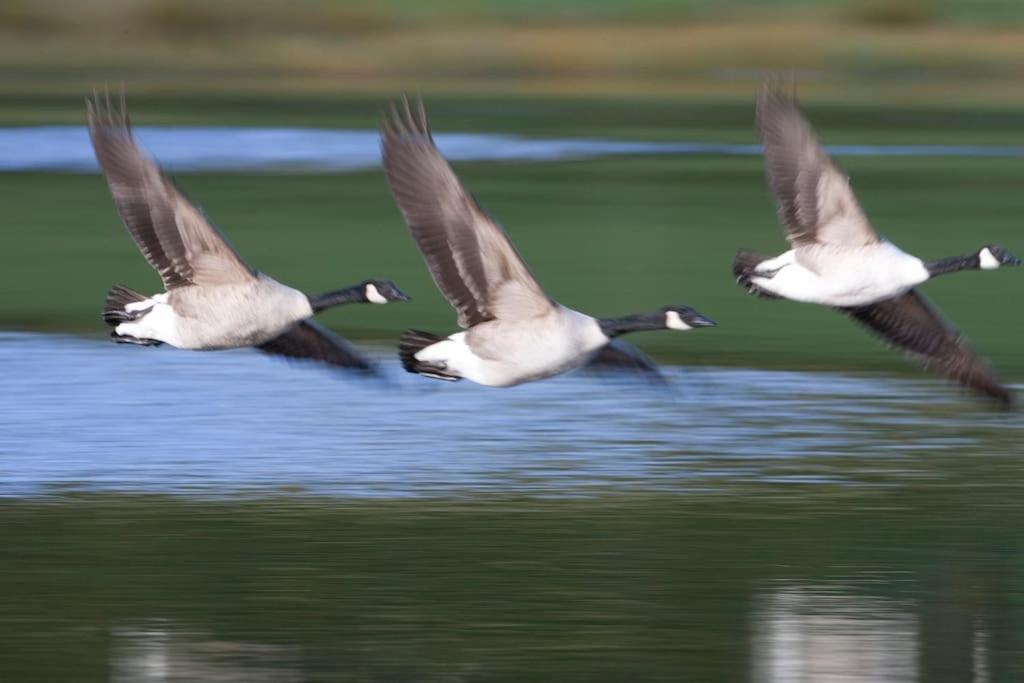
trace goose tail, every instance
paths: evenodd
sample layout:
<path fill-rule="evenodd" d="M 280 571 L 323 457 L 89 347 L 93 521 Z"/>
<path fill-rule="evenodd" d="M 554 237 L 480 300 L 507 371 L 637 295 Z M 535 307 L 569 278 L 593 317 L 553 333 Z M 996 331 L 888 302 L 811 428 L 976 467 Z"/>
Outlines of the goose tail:
<path fill-rule="evenodd" d="M 102 317 L 108 326 L 115 327 L 121 323 L 138 319 L 143 311 L 130 311 L 126 309 L 129 304 L 147 301 L 149 297 L 129 288 L 119 285 L 114 285 L 109 291 L 105 299 Z"/>
<path fill-rule="evenodd" d="M 445 373 L 445 368 L 439 365 L 418 360 L 415 356 L 419 351 L 445 339 L 445 337 L 422 331 L 410 329 L 404 332 L 399 341 L 399 355 L 403 368 L 408 372 L 422 375 L 428 377 L 449 381 L 457 381 L 460 377 Z"/>
<path fill-rule="evenodd" d="M 765 298 L 779 298 L 779 297 L 756 286 L 751 280 L 755 273 L 757 266 L 772 257 L 760 253 L 741 249 L 737 253 L 733 261 L 732 270 L 738 284 L 744 288 L 748 293 Z"/>

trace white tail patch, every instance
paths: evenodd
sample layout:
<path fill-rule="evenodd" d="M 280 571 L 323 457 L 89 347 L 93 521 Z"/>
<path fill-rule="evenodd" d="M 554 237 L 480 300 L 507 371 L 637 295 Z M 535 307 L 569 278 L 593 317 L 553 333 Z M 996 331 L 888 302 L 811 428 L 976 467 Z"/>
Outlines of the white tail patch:
<path fill-rule="evenodd" d="M 140 339 L 150 339 L 166 343 L 179 348 L 190 348 L 186 345 L 183 345 L 177 331 L 177 316 L 169 305 L 158 305 L 152 300 L 148 300 L 148 305 L 152 308 L 151 312 L 136 320 L 118 324 L 115 328 L 115 332 L 120 335 L 136 337 Z M 145 302 L 136 302 L 140 304 Z"/>
<path fill-rule="evenodd" d="M 153 299 L 145 299 L 145 300 L 128 303 L 124 307 L 125 312 L 135 312 L 147 310 L 153 307 L 157 302 Z"/>
<path fill-rule="evenodd" d="M 767 259 L 756 265 L 754 269 L 755 273 L 771 274 L 786 266 L 793 265 L 796 261 L 795 257 L 796 253 L 795 250 L 790 250 L 774 258 Z"/>
<path fill-rule="evenodd" d="M 472 353 L 465 341 L 465 332 L 454 334 L 419 350 L 414 357 L 420 361 L 430 363 L 442 363 L 447 364 L 453 360 L 457 360 L 461 357 Z"/>

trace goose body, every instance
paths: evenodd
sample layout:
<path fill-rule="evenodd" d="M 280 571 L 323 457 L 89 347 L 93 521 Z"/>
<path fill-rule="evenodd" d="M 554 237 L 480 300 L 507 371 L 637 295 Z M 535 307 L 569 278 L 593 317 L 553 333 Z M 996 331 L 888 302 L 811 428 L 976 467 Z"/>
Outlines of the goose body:
<path fill-rule="evenodd" d="M 408 298 L 390 281 L 368 280 L 337 291 L 311 297 L 248 266 L 207 218 L 171 182 L 137 144 L 132 133 L 123 99 L 120 111 L 98 97 L 87 103 L 87 119 L 94 150 L 124 225 L 147 260 L 161 276 L 165 291 L 148 296 L 119 285 L 109 291 L 103 313 L 115 341 L 145 345 L 167 344 L 188 350 L 217 350 L 252 346 L 269 353 L 299 359 L 314 360 L 341 367 L 370 370 L 372 364 L 346 341 L 309 319 L 319 310 L 348 303 L 385 303 Z"/>
<path fill-rule="evenodd" d="M 445 337 L 409 329 L 400 340 L 399 354 L 406 371 L 444 380 L 467 379 L 486 386 L 506 387 L 553 376 L 590 364 L 656 374 L 655 366 L 634 348 L 615 338 L 622 334 L 639 330 L 688 329 L 715 324 L 686 306 L 668 306 L 652 313 L 613 319 L 598 319 L 561 305 L 546 295 L 503 230 L 471 197 L 434 144 L 422 102 L 414 113 L 407 100 L 400 109 L 394 109 L 382 125 L 382 147 L 385 172 L 394 198 L 438 288 L 456 310 L 461 331 Z"/>
<path fill-rule="evenodd" d="M 544 315 L 523 320 L 496 320 L 485 322 L 426 347 L 416 354 L 417 360 L 433 366 L 442 366 L 450 373 L 486 386 L 505 387 L 553 376 L 576 369 L 590 362 L 599 351 L 612 340 L 602 332 L 597 319 L 559 305 Z"/>
<path fill-rule="evenodd" d="M 929 279 L 928 270 L 921 260 L 903 251 L 889 241 L 882 240 L 875 243 L 849 248 L 823 244 L 815 244 L 792 249 L 774 258 L 761 262 L 751 275 L 750 284 L 771 294 L 796 301 L 841 307 L 865 305 L 902 294 Z"/>
<path fill-rule="evenodd" d="M 157 294 L 142 301 L 125 305 L 126 312 L 140 314 L 138 319 L 117 324 L 114 331 L 117 335 L 154 340 L 184 349 L 195 350 L 217 350 L 260 345 L 284 333 L 296 324 L 314 314 L 309 298 L 300 291 L 282 284 L 259 272 L 252 280 L 233 285 L 206 287 L 188 286 Z"/>
<path fill-rule="evenodd" d="M 935 277 L 969 269 L 992 270 L 1022 262 L 1000 246 L 988 245 L 973 253 L 929 262 L 907 253 L 877 234 L 862 211 L 846 178 L 822 149 L 792 96 L 783 92 L 777 85 L 769 84 L 762 88 L 757 101 L 757 121 L 763 144 L 767 176 L 791 249 L 774 258 L 741 250 L 734 260 L 733 271 L 739 283 L 754 295 L 826 305 L 844 313 L 889 343 L 935 368 L 941 374 L 1007 405 L 1012 401 L 1009 391 L 999 382 L 958 331 L 947 323 L 916 287 Z"/>

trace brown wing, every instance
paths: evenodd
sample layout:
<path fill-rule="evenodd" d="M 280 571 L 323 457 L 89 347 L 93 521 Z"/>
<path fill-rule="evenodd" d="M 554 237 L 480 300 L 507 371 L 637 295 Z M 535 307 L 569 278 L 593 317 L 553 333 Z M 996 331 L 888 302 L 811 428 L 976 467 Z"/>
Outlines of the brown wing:
<path fill-rule="evenodd" d="M 251 270 L 198 209 L 185 198 L 135 142 L 122 94 L 119 112 L 113 108 L 108 96 L 87 101 L 87 119 L 95 154 L 105 176 L 123 223 L 148 261 L 160 275 L 167 290 L 191 284 L 210 285 L 242 281 L 255 276 Z"/>
<path fill-rule="evenodd" d="M 878 241 L 878 237 L 860 207 L 845 175 L 835 166 L 819 144 L 809 124 L 801 113 L 792 94 L 785 93 L 777 83 L 768 83 L 763 86 L 757 99 L 756 118 L 762 141 L 768 182 L 777 203 L 779 217 L 785 228 L 788 239 L 794 247 L 823 243 L 847 246 L 858 246 Z"/>
<path fill-rule="evenodd" d="M 663 385 L 668 384 L 655 363 L 634 346 L 619 340 L 614 340 L 602 348 L 586 367 L 596 371 L 626 372 L 639 373 L 651 381 Z"/>
<path fill-rule="evenodd" d="M 292 359 L 315 361 L 338 367 L 375 373 L 375 365 L 346 341 L 317 323 L 306 319 L 288 331 L 258 347 L 263 352 Z"/>
<path fill-rule="evenodd" d="M 418 102 L 414 113 L 406 99 L 399 108 L 393 107 L 381 124 L 383 163 L 389 186 L 415 242 L 422 254 L 436 284 L 459 314 L 459 325 L 465 328 L 493 319 L 521 319 L 543 314 L 551 309 L 552 303 L 538 284 L 502 229 L 463 188 L 458 178 L 434 144 L 422 102 Z"/>
<path fill-rule="evenodd" d="M 941 374 L 973 390 L 987 395 L 1007 405 L 1012 403 L 1012 395 L 992 374 L 984 361 L 976 356 L 970 345 L 957 330 L 947 323 L 924 296 L 914 289 L 903 295 L 867 306 L 840 309 L 892 345 L 907 352 Z"/>

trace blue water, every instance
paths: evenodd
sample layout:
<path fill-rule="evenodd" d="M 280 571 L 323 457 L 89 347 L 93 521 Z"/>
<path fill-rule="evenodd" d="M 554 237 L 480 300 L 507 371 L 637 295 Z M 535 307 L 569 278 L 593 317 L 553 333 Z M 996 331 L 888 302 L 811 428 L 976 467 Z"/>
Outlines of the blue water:
<path fill-rule="evenodd" d="M 299 128 L 190 127 L 143 127 L 134 129 L 142 144 L 169 170 L 178 172 L 252 170 L 294 171 L 355 170 L 376 167 L 380 162 L 378 131 Z M 490 160 L 546 161 L 620 155 L 759 155 L 759 145 L 677 142 L 636 142 L 601 139 L 533 139 L 514 135 L 442 133 L 435 136 L 441 151 L 453 161 Z M 0 171 L 62 171 L 91 172 L 97 168 L 86 130 L 80 126 L 0 127 Z M 903 156 L 1024 157 L 1024 147 L 953 145 L 837 145 L 827 149 L 838 156 Z"/>
<path fill-rule="evenodd" d="M 571 497 L 601 491 L 710 491 L 740 483 L 879 486 L 930 476 L 928 458 L 943 452 L 1013 453 L 1024 438 L 1024 421 L 958 394 L 939 380 L 715 368 L 665 367 L 672 390 L 578 374 L 505 390 L 432 381 L 403 373 L 389 355 L 381 355 L 389 380 L 372 383 L 315 366 L 293 365 L 249 350 L 203 353 L 115 345 L 104 340 L 42 334 L 0 333 L 0 369 L 5 389 L 0 398 L 0 495 L 35 495 L 59 486 L 98 490 L 224 493 L 282 488 L 338 496 L 427 496 L 494 491 Z"/>

